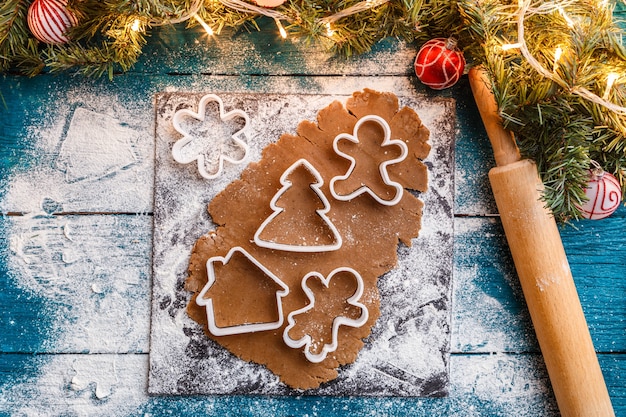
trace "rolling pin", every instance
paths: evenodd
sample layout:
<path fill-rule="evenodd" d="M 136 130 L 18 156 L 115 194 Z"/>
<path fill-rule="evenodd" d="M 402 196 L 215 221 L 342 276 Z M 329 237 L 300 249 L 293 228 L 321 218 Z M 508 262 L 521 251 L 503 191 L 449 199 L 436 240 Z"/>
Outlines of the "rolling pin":
<path fill-rule="evenodd" d="M 472 68 L 469 73 L 470 85 L 493 150 L 497 166 L 490 170 L 489 178 L 506 237 L 545 363 L 560 412 L 563 417 L 615 417 L 614 412 L 576 289 L 555 219 L 541 200 L 543 185 L 534 161 L 521 158 L 512 133 L 503 128 L 488 76 L 483 69 Z"/>

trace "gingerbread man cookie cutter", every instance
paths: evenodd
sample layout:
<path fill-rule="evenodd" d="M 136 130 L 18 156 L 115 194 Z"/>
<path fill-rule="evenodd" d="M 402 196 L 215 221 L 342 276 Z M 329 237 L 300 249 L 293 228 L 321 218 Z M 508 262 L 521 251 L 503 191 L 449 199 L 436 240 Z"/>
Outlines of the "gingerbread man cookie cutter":
<path fill-rule="evenodd" d="M 351 162 L 350 167 L 345 175 L 333 177 L 330 183 L 330 190 L 333 197 L 338 200 L 343 201 L 349 201 L 364 193 L 368 194 L 375 199 L 378 203 L 389 206 L 399 203 L 403 196 L 404 188 L 401 184 L 390 179 L 387 166 L 404 161 L 408 154 L 408 146 L 401 140 L 395 139 L 391 140 L 391 129 L 386 120 L 379 116 L 375 115 L 367 115 L 358 120 L 354 127 L 352 134 L 343 133 L 336 136 L 333 142 L 333 148 L 336 153 Z M 377 195 L 373 190 L 363 183 L 363 185 L 347 195 L 342 195 L 337 193 L 335 187 L 336 182 L 348 179 L 353 173 L 355 169 L 357 161 L 354 157 L 339 150 L 338 146 L 338 142 L 342 140 L 348 140 L 354 143 L 359 143 L 358 132 L 362 125 L 369 122 L 375 122 L 382 127 L 384 133 L 384 137 L 381 147 L 391 145 L 395 145 L 401 147 L 401 156 L 382 162 L 379 166 L 379 172 L 385 184 L 395 188 L 396 192 L 395 197 L 390 200 L 386 200 Z"/>
<path fill-rule="evenodd" d="M 172 125 L 177 132 L 184 136 L 173 145 L 172 151 L 172 155 L 175 161 L 182 164 L 187 164 L 197 161 L 198 170 L 201 176 L 206 179 L 214 179 L 220 176 L 223 170 L 225 161 L 234 164 L 240 164 L 246 159 L 249 153 L 249 148 L 248 144 L 237 136 L 240 134 L 245 134 L 250 124 L 250 119 L 247 113 L 238 109 L 233 110 L 229 112 L 225 112 L 223 102 L 221 98 L 214 94 L 207 94 L 200 99 L 198 106 L 198 112 L 194 112 L 189 109 L 183 109 L 176 111 L 172 119 Z M 220 153 L 216 162 L 217 168 L 211 172 L 208 172 L 205 165 L 206 159 L 204 153 L 187 153 L 184 151 L 196 138 L 182 127 L 181 122 L 182 118 L 192 118 L 205 123 L 206 111 L 206 105 L 211 102 L 217 102 L 219 109 L 219 121 L 224 122 L 237 118 L 244 118 L 244 127 L 238 131 L 230 135 L 230 139 L 243 151 L 243 155 L 239 158 L 226 155 Z"/>
<path fill-rule="evenodd" d="M 260 226 L 255 233 L 254 238 L 255 245 L 269 249 L 296 252 L 321 252 L 332 251 L 340 249 L 343 243 L 341 235 L 336 227 L 326 214 L 330 211 L 330 202 L 321 189 L 324 182 L 322 177 L 318 170 L 306 159 L 299 159 L 283 172 L 279 181 L 283 187 L 275 194 L 270 203 L 270 207 L 274 212 Z M 324 245 L 299 245 L 282 243 L 261 238 L 261 235 L 267 226 L 279 216 L 285 209 L 277 206 L 277 202 L 287 188 L 289 188 L 292 184 L 289 180 L 290 175 L 300 166 L 306 168 L 313 176 L 316 182 L 309 186 L 317 195 L 323 204 L 323 208 L 316 210 L 317 215 L 326 223 L 333 238 L 333 243 Z"/>
<path fill-rule="evenodd" d="M 209 331 L 216 336 L 224 336 L 247 333 L 265 331 L 278 329 L 283 325 L 284 317 L 282 306 L 282 298 L 286 297 L 289 293 L 289 287 L 242 247 L 237 246 L 230 249 L 225 257 L 217 256 L 209 258 L 206 264 L 207 268 L 208 281 L 196 298 L 196 304 L 205 307 L 206 311 Z M 207 297 L 217 278 L 215 272 L 214 264 L 218 262 L 226 266 L 236 253 L 241 253 L 250 262 L 277 285 L 280 290 L 276 292 L 277 320 L 269 322 L 255 323 L 242 323 L 225 327 L 217 326 L 213 300 L 211 296 Z"/>
<path fill-rule="evenodd" d="M 292 312 L 287 316 L 288 324 L 283 333 L 283 339 L 286 345 L 292 348 L 296 349 L 304 347 L 304 352 L 306 359 L 313 363 L 318 363 L 326 359 L 327 355 L 338 349 L 338 335 L 340 326 L 346 326 L 358 328 L 364 325 L 367 321 L 369 317 L 369 312 L 366 306 L 359 302 L 364 290 L 364 283 L 360 274 L 355 270 L 349 267 L 339 267 L 330 272 L 327 278 L 317 272 L 311 272 L 304 276 L 301 283 L 302 288 L 310 302 L 307 306 Z M 315 308 L 316 304 L 314 294 L 307 284 L 307 280 L 313 277 L 318 278 L 327 289 L 333 276 L 346 271 L 355 277 L 357 284 L 357 288 L 353 295 L 346 300 L 350 305 L 361 309 L 361 315 L 356 319 L 340 316 L 335 317 L 332 322 L 331 343 L 324 344 L 320 352 L 316 354 L 310 350 L 316 342 L 312 338 L 309 334 L 305 334 L 301 339 L 292 339 L 289 335 L 290 330 L 296 326 L 295 316 L 305 313 Z"/>

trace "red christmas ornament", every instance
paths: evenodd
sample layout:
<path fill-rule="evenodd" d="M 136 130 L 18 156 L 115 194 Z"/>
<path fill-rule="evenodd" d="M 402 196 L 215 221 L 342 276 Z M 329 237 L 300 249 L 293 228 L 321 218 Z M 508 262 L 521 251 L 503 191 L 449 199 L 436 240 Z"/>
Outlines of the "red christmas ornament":
<path fill-rule="evenodd" d="M 414 65 L 416 74 L 422 83 L 436 90 L 440 90 L 450 87 L 456 83 L 463 73 L 465 66 L 465 60 L 463 54 L 457 47 L 457 40 L 451 37 L 449 38 L 437 38 L 430 40 L 423 45 L 418 52 Z"/>
<path fill-rule="evenodd" d="M 589 200 L 582 205 L 578 207 L 583 217 L 587 219 L 601 219 L 610 216 L 620 205 L 622 193 L 619 182 L 613 174 L 607 173 L 598 167 L 589 171 L 590 179 L 587 187 L 585 193 Z"/>
<path fill-rule="evenodd" d="M 60 44 L 65 43 L 69 40 L 66 35 L 67 30 L 78 23 L 77 17 L 70 11 L 66 8 L 67 4 L 67 0 L 34 0 L 28 9 L 27 20 L 28 26 L 32 34 L 39 40 L 45 43 L 52 44 Z"/>

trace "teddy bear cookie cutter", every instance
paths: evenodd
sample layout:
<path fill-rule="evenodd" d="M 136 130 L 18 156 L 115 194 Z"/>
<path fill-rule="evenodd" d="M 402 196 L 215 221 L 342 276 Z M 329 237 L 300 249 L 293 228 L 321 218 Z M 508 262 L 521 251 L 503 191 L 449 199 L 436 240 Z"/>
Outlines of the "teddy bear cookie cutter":
<path fill-rule="evenodd" d="M 379 203 L 388 206 L 396 205 L 402 199 L 404 188 L 400 183 L 391 180 L 388 170 L 388 166 L 404 161 L 408 154 L 408 146 L 400 139 L 391 139 L 391 128 L 385 119 L 376 115 L 367 115 L 358 120 L 354 127 L 352 134 L 342 133 L 336 136 L 333 142 L 333 149 L 340 156 L 350 161 L 350 166 L 344 175 L 333 177 L 330 182 L 330 190 L 334 199 L 342 201 L 349 201 L 366 192 Z M 339 149 L 339 142 L 346 141 L 356 151 L 362 152 L 358 148 L 363 144 L 359 138 L 359 132 L 364 125 L 370 123 L 376 124 L 383 130 L 383 139 L 379 146 L 379 150 L 391 147 L 399 147 L 401 151 L 400 155 L 396 157 L 387 157 L 387 151 L 380 152 L 383 157 L 378 166 L 379 176 L 385 186 L 395 189 L 394 197 L 390 199 L 383 198 L 370 186 L 363 181 L 366 176 L 358 174 L 358 167 L 363 165 L 372 159 L 372 153 L 363 152 L 365 157 L 360 159 L 360 164 L 354 156 Z M 356 182 L 360 185 L 348 193 L 338 193 L 336 183 L 348 181 L 353 175 L 357 175 Z"/>
<path fill-rule="evenodd" d="M 174 161 L 183 164 L 188 164 L 196 161 L 199 174 L 206 179 L 214 179 L 220 176 L 224 168 L 224 163 L 239 164 L 245 160 L 249 153 L 249 145 L 240 136 L 245 136 L 250 124 L 250 119 L 247 113 L 239 109 L 226 112 L 221 98 L 214 94 L 207 94 L 200 99 L 197 113 L 187 108 L 176 111 L 172 119 L 172 124 L 175 130 L 184 137 L 175 142 L 171 151 Z M 229 123 L 237 119 L 243 119 L 243 127 L 232 133 L 224 131 Z M 207 106 L 213 102 L 217 103 L 218 117 L 211 119 L 207 119 Z"/>
<path fill-rule="evenodd" d="M 364 291 L 364 283 L 360 274 L 351 267 L 339 267 L 330 272 L 327 277 L 315 271 L 311 272 L 304 276 L 301 282 L 301 286 L 309 301 L 306 306 L 290 313 L 287 318 L 288 324 L 283 333 L 283 340 L 287 346 L 296 349 L 304 347 L 304 355 L 311 363 L 318 363 L 326 359 L 327 355 L 337 350 L 339 346 L 338 335 L 341 326 L 360 327 L 366 323 L 369 317 L 369 312 L 366 306 L 359 301 Z M 342 313 L 350 310 L 360 312 L 358 317 L 347 317 L 341 314 L 331 315 L 325 318 L 331 319 L 331 339 L 329 343 L 321 337 L 313 337 L 310 330 L 300 332 L 303 336 L 294 338 L 291 334 L 302 319 L 306 321 L 307 315 L 312 312 L 320 305 L 324 307 L 324 300 L 316 300 L 316 296 L 311 287 L 310 280 L 317 279 L 325 289 L 329 289 L 332 280 L 341 275 L 354 279 L 356 283 L 356 289 L 344 302 L 341 309 Z M 317 324 L 313 328 L 320 328 Z"/>

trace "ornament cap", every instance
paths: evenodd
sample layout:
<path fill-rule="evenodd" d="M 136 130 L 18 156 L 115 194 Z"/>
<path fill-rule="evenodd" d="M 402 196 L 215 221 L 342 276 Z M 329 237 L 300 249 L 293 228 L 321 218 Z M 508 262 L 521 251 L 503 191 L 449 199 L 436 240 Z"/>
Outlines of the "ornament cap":
<path fill-rule="evenodd" d="M 600 164 L 594 160 L 590 160 L 590 171 L 592 179 L 597 180 L 601 178 L 605 175 L 605 171 L 604 170 Z"/>
<path fill-rule="evenodd" d="M 457 48 L 458 42 L 456 38 L 452 36 L 447 38 L 445 46 L 447 50 L 456 50 Z"/>

